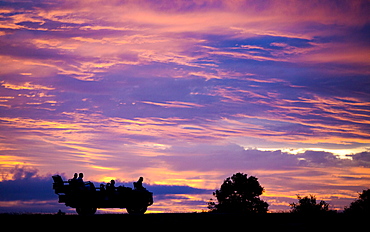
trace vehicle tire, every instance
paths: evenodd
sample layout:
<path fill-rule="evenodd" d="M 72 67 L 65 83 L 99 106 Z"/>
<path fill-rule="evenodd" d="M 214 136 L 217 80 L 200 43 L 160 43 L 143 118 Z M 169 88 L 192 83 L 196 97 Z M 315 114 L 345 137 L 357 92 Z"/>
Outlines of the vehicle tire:
<path fill-rule="evenodd" d="M 76 208 L 76 211 L 78 215 L 94 215 L 97 210 L 97 208 L 91 207 L 80 207 Z"/>
<path fill-rule="evenodd" d="M 144 206 L 142 207 L 132 207 L 126 208 L 127 212 L 130 214 L 137 215 L 141 215 L 145 213 L 147 209 L 148 208 Z"/>

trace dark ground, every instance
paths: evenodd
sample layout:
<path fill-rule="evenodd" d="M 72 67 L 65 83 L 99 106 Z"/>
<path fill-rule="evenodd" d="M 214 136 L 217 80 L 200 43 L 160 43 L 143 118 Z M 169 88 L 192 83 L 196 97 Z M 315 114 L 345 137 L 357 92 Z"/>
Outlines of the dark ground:
<path fill-rule="evenodd" d="M 28 229 L 35 229 L 51 231 L 115 231 L 119 228 L 123 230 L 135 230 L 134 227 L 142 231 L 155 230 L 153 229 L 177 231 L 184 230 L 200 231 L 204 230 L 211 231 L 270 231 L 272 230 L 285 231 L 350 231 L 361 230 L 367 227 L 369 217 L 363 218 L 355 217 L 341 214 L 308 216 L 289 214 L 282 214 L 274 213 L 262 215 L 254 215 L 250 216 L 242 215 L 218 214 L 192 213 L 174 213 L 172 214 L 151 214 L 139 215 L 117 214 L 99 214 L 91 216 L 66 215 L 62 216 L 47 214 L 4 214 L 0 215 L 0 220 L 3 226 L 10 225 L 13 229 L 17 228 L 20 231 Z"/>

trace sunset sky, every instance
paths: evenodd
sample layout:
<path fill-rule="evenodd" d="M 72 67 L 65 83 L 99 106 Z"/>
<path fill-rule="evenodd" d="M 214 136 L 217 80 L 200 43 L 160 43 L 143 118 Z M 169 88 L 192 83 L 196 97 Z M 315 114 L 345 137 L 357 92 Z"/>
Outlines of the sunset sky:
<path fill-rule="evenodd" d="M 206 210 L 207 202 L 224 179 L 237 172 L 243 172 L 257 177 L 266 191 L 261 197 L 270 204 L 270 211 L 289 210 L 289 203 L 296 202 L 296 194 L 304 195 L 313 194 L 331 204 L 331 208 L 341 210 L 356 198 L 359 192 L 370 187 L 370 4 L 367 0 L 322 1 L 193 0 L 63 0 L 13 1 L 0 1 L 0 212 L 45 212 L 69 209 L 57 203 L 57 197 L 51 188 L 51 175 L 58 173 L 69 179 L 76 172 L 84 172 L 85 179 L 99 183 L 114 179 L 129 186 L 141 176 L 145 177 L 144 186 L 154 193 L 155 202 L 148 212 L 189 212 Z"/>

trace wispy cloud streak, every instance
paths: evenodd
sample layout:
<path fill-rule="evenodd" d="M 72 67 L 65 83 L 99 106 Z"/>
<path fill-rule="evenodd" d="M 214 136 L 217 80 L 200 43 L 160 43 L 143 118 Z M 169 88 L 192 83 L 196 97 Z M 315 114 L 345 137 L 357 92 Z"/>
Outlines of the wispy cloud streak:
<path fill-rule="evenodd" d="M 36 2 L 7 1 L 1 2 L 0 49 L 0 170 L 6 177 L 17 164 L 39 169 L 40 175 L 58 172 L 72 173 L 82 171 L 93 180 L 100 181 L 115 178 L 126 181 L 145 175 L 149 183 L 164 185 L 185 185 L 201 189 L 215 189 L 226 176 L 239 171 L 257 175 L 266 186 L 266 197 L 275 209 L 284 208 L 297 193 L 315 193 L 333 200 L 339 209 L 363 188 L 369 177 L 368 150 L 370 142 L 369 77 L 369 5 L 367 1 L 242 1 L 205 0 L 201 1 L 132 0 L 94 1 L 55 1 L 44 0 Z M 167 195 L 156 210 L 160 211 L 167 207 L 180 210 L 193 210 L 195 205 L 200 206 L 205 196 L 185 193 L 180 196 Z M 182 203 L 192 205 L 185 209 L 176 203 Z M 311 177 L 312 185 L 304 185 Z"/>

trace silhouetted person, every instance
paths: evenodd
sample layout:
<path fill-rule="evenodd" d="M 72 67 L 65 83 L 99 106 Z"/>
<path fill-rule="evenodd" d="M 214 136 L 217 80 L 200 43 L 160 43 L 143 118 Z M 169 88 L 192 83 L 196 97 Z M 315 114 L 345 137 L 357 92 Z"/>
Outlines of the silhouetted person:
<path fill-rule="evenodd" d="M 79 182 L 83 182 L 83 175 L 84 177 L 83 173 L 79 173 L 77 180 Z"/>
<path fill-rule="evenodd" d="M 79 173 L 79 175 L 77 179 L 77 184 L 80 189 L 83 190 L 85 186 L 84 187 L 83 177 L 83 173 Z"/>
<path fill-rule="evenodd" d="M 107 191 L 112 192 L 116 191 L 115 190 L 115 181 L 113 180 L 111 180 L 109 184 L 108 182 L 106 189 L 107 187 Z"/>
<path fill-rule="evenodd" d="M 69 180 L 69 181 L 71 188 L 74 188 L 72 189 L 76 188 L 77 184 L 77 179 L 78 175 L 76 172 L 71 180 Z"/>
<path fill-rule="evenodd" d="M 140 177 L 138 181 L 133 183 L 135 191 L 136 190 L 144 190 L 146 189 L 142 186 L 143 178 L 144 177 Z"/>
<path fill-rule="evenodd" d="M 100 184 L 100 191 L 103 191 L 101 192 L 105 191 L 105 187 L 104 184 Z"/>

